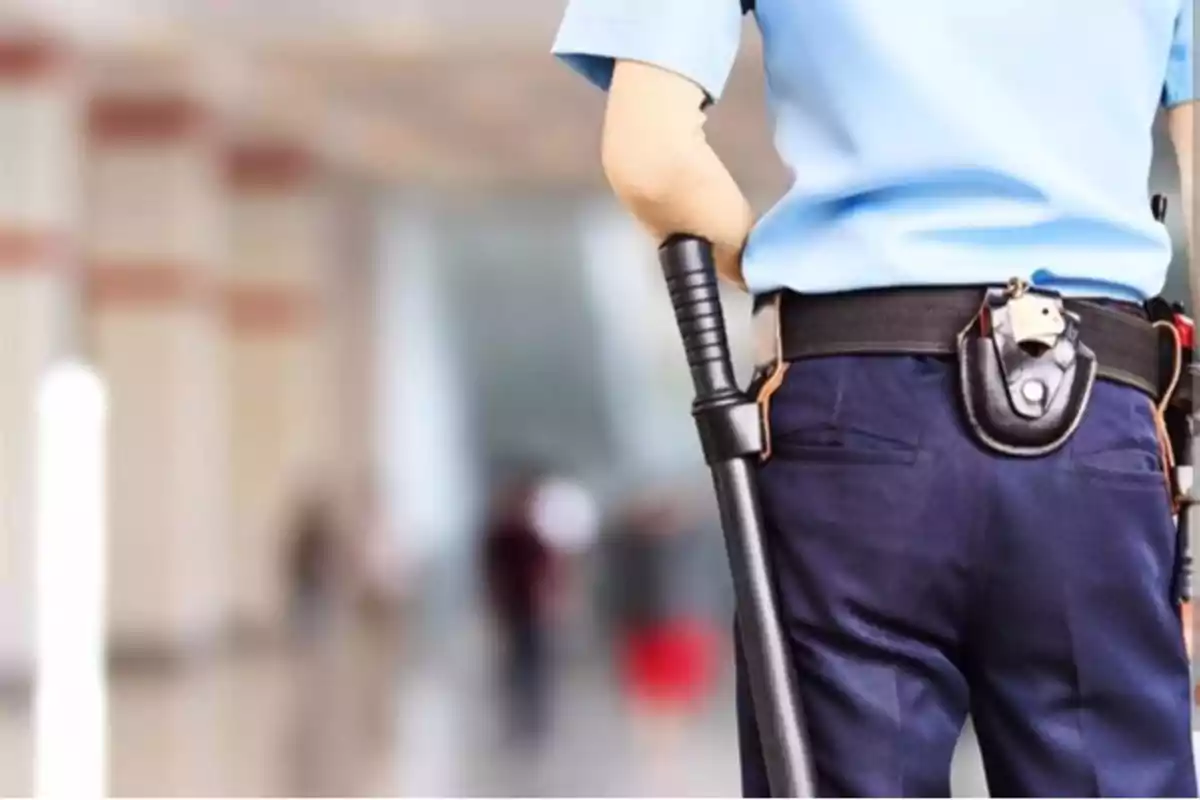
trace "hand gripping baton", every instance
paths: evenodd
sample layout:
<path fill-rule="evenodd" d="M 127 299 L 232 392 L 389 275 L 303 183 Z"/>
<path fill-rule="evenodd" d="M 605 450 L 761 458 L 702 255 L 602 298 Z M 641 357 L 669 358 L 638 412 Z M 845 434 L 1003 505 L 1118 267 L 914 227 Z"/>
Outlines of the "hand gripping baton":
<path fill-rule="evenodd" d="M 755 470 L 763 445 L 757 404 L 736 386 L 710 243 L 694 237 L 673 236 L 660 247 L 660 259 L 695 388 L 693 412 L 707 464 L 711 468 L 736 598 L 738 627 L 746 663 L 756 721 L 773 797 L 813 797 L 812 775 L 797 690 L 779 617 L 766 551 Z"/>

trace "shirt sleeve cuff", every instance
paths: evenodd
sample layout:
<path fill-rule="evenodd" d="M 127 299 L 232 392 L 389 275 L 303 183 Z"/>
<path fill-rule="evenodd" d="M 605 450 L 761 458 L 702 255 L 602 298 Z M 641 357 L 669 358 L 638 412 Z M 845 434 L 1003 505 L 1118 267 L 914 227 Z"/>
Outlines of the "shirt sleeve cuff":
<path fill-rule="evenodd" d="M 1193 81 L 1190 78 L 1173 83 L 1169 83 L 1164 91 L 1163 98 L 1163 105 L 1168 110 L 1197 100 Z"/>
<path fill-rule="evenodd" d="M 1174 59 L 1169 66 L 1163 94 L 1163 103 L 1165 107 L 1170 108 L 1196 100 L 1194 73 L 1194 63 L 1190 57 Z"/>
<path fill-rule="evenodd" d="M 1163 105 L 1169 108 L 1193 101 L 1197 99 L 1195 89 L 1194 40 L 1192 0 L 1183 0 L 1182 9 L 1176 23 L 1175 37 L 1171 47 L 1164 84 Z"/>
<path fill-rule="evenodd" d="M 737 53 L 738 36 L 713 36 L 697 41 L 685 33 L 675 37 L 668 36 L 658 27 L 641 21 L 614 19 L 601 16 L 573 15 L 564 20 L 551 52 L 594 85 L 605 91 L 610 87 L 616 60 L 639 61 L 663 68 L 689 79 L 702 88 L 711 100 L 716 101 L 722 94 Z"/>

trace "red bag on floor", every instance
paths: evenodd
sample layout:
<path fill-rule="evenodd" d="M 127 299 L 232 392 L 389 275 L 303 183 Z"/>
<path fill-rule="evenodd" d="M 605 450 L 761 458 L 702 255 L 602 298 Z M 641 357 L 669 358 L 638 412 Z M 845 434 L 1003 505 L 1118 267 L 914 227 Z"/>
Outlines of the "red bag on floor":
<path fill-rule="evenodd" d="M 624 673 L 628 689 L 635 700 L 649 704 L 678 707 L 692 705 L 703 699 L 712 687 L 716 672 L 716 659 L 719 641 L 716 634 L 703 623 L 687 620 L 666 623 L 631 634 L 627 642 L 624 657 Z"/>

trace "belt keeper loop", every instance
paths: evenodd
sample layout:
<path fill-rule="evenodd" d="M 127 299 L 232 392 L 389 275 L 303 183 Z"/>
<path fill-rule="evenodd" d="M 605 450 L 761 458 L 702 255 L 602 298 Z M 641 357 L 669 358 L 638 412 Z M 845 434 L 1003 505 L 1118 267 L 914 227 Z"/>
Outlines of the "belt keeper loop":
<path fill-rule="evenodd" d="M 782 327 L 782 292 L 777 292 L 772 300 L 775 316 L 775 348 L 773 365 L 770 374 L 760 387 L 755 401 L 758 406 L 763 436 L 762 463 L 768 462 L 772 454 L 772 443 L 770 421 L 770 405 L 772 397 L 782 384 L 789 365 L 783 358 Z"/>

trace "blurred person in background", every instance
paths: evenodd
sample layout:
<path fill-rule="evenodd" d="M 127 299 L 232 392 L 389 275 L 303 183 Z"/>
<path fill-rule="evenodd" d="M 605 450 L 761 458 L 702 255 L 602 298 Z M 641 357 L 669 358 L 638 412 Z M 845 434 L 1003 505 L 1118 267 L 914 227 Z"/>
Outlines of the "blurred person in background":
<path fill-rule="evenodd" d="M 290 683 L 289 718 L 285 736 L 286 792 L 294 796 L 327 796 L 343 792 L 351 784 L 364 728 L 357 694 L 367 688 L 356 673 L 353 644 L 358 639 L 350 596 L 354 579 L 350 545 L 333 492 L 323 485 L 310 486 L 300 497 L 286 541 L 285 567 L 289 600 L 289 620 L 296 648 L 289 669 Z"/>
<path fill-rule="evenodd" d="M 286 542 L 286 584 L 289 594 L 289 612 L 293 630 L 302 640 L 309 641 L 320 636 L 327 631 L 332 619 L 342 573 L 342 542 L 340 538 L 335 510 L 327 495 L 317 490 L 307 494 L 301 499 Z"/>
<path fill-rule="evenodd" d="M 507 728 L 516 743 L 532 745 L 540 744 L 549 723 L 552 661 L 550 626 L 555 594 L 558 590 L 558 556 L 538 525 L 536 500 L 543 478 L 540 472 L 526 471 L 499 491 L 489 515 L 482 545 L 482 566 L 485 589 L 500 640 L 501 679 L 506 702 Z"/>
<path fill-rule="evenodd" d="M 553 51 L 607 94 L 601 157 L 613 190 L 660 244 L 681 233 L 711 242 L 718 274 L 779 308 L 777 350 L 761 395 L 769 449 L 758 479 L 779 602 L 809 736 L 816 791 L 822 796 L 949 796 L 951 759 L 968 713 L 974 720 L 992 794 L 999 796 L 1197 796 L 1190 730 L 1191 686 L 1176 580 L 1182 559 L 1160 426 L 1174 384 L 1160 369 L 1159 301 L 1172 253 L 1169 234 L 1154 216 L 1147 196 L 1155 118 L 1162 111 L 1175 146 L 1190 239 L 1194 216 L 1194 0 L 922 0 L 570 0 Z M 778 153 L 795 178 L 790 189 L 761 220 L 705 136 L 706 110 L 722 99 L 749 11 L 759 28 Z M 743 792 L 762 797 L 770 792 L 745 672 L 738 670 Z M 1052 384 L 1012 377 L 1015 367 L 1048 366 L 1035 341 L 1057 356 Z M 1200 291 L 1193 253 L 1193 306 Z"/>

